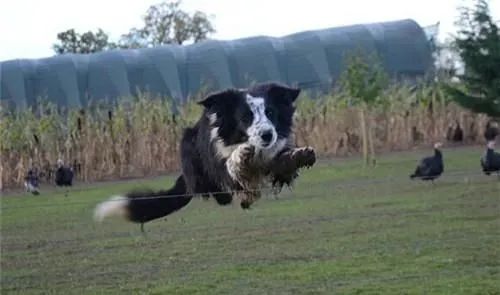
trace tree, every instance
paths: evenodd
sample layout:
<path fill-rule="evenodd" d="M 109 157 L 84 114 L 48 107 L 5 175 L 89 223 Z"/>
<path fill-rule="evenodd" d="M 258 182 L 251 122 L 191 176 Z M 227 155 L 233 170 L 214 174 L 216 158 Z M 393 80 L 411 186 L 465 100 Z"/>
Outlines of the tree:
<path fill-rule="evenodd" d="M 500 34 L 498 24 L 492 20 L 487 0 L 478 0 L 475 6 L 472 8 L 463 7 L 459 8 L 460 16 L 458 23 L 459 29 L 458 33 L 454 38 L 454 45 L 464 65 L 464 74 L 457 75 L 462 83 L 453 85 L 451 84 L 446 87 L 453 100 L 462 106 L 477 113 L 482 113 L 494 117 L 500 117 Z"/>
<path fill-rule="evenodd" d="M 450 40 L 446 40 L 443 42 L 435 42 L 435 48 L 434 55 L 437 78 L 443 78 L 448 79 L 452 77 L 456 77 L 458 73 L 457 65 L 459 64 L 460 59 L 452 44 L 453 42 Z"/>
<path fill-rule="evenodd" d="M 360 106 L 359 111 L 359 116 L 363 146 L 363 156 L 365 165 L 376 165 L 375 148 L 373 138 L 373 132 L 374 124 L 373 119 L 369 114 L 365 112 L 366 109 L 371 110 L 377 106 L 384 103 L 381 97 L 383 91 L 388 86 L 389 80 L 387 73 L 383 67 L 381 58 L 375 54 L 368 52 L 359 48 L 345 55 L 346 66 L 341 76 L 340 83 L 340 87 L 348 93 L 351 104 Z"/>
<path fill-rule="evenodd" d="M 191 15 L 180 8 L 181 4 L 180 0 L 173 2 L 162 2 L 158 4 L 150 6 L 143 17 L 144 25 L 140 28 L 132 28 L 127 34 L 123 34 L 117 46 L 129 48 L 139 48 L 156 46 L 170 44 L 177 44 L 181 45 L 187 41 L 199 42 L 206 39 L 211 34 L 216 31 L 212 24 L 209 16 L 202 12 L 196 11 Z"/>
<path fill-rule="evenodd" d="M 57 33 L 57 38 L 58 42 L 53 45 L 53 49 L 56 54 L 77 53 L 94 53 L 110 49 L 116 46 L 113 43 L 109 42 L 109 36 L 102 29 L 98 29 L 96 32 L 88 31 L 81 34 L 75 31 L 75 29 L 70 29 L 63 32 Z"/>
<path fill-rule="evenodd" d="M 56 54 L 75 53 L 93 53 L 118 48 L 142 48 L 170 44 L 177 44 L 181 45 L 188 41 L 199 42 L 207 39 L 209 35 L 216 31 L 208 15 L 200 11 L 189 14 L 181 9 L 181 0 L 174 2 L 162 2 L 158 4 L 150 6 L 142 18 L 144 23 L 141 28 L 133 28 L 126 34 L 122 35 L 118 42 L 111 42 L 108 35 L 101 28 L 95 32 L 89 31 L 82 34 L 78 33 L 73 29 L 68 30 L 57 34 L 57 43 L 52 46 Z"/>

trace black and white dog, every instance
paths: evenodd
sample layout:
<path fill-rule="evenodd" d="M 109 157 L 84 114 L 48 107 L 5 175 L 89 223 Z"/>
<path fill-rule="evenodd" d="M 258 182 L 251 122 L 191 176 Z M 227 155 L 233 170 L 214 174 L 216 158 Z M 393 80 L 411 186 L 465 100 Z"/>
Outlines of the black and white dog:
<path fill-rule="evenodd" d="M 208 199 L 211 195 L 219 205 L 230 205 L 235 197 L 239 198 L 242 209 L 248 209 L 252 203 L 261 197 L 261 191 L 268 183 L 278 193 L 285 184 L 290 186 L 297 177 L 300 168 L 313 166 L 316 158 L 314 150 L 309 147 L 295 148 L 292 135 L 293 116 L 295 110 L 294 103 L 302 90 L 270 82 L 253 86 L 247 89 L 230 89 L 210 94 L 197 103 L 204 107 L 201 117 L 193 127 L 186 128 L 180 144 L 180 152 L 182 167 L 182 172 L 171 189 L 163 191 L 133 191 L 123 196 L 115 196 L 97 206 L 94 213 L 95 219 L 99 221 L 110 215 L 120 215 L 133 222 L 140 223 L 142 231 L 144 223 L 170 214 L 186 206 L 196 194 Z"/>

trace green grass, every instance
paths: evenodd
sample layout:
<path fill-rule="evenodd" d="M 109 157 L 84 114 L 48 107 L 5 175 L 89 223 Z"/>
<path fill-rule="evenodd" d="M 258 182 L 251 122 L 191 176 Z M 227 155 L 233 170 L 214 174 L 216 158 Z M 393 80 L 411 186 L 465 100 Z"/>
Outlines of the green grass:
<path fill-rule="evenodd" d="M 221 208 L 212 201 L 195 200 L 183 210 L 168 217 L 145 225 L 149 237 L 143 238 L 137 225 L 112 218 L 98 225 L 92 221 L 92 210 L 98 201 L 137 185 L 167 188 L 172 182 L 172 177 L 151 181 L 134 181 L 110 185 L 96 185 L 85 190 L 76 190 L 66 199 L 62 192 L 46 193 L 37 197 L 29 195 L 11 195 L 2 198 L 2 241 L 1 280 L 2 294 L 336 294 L 500 294 L 500 180 L 481 175 L 479 168 L 480 149 L 445 150 L 446 173 L 435 185 L 409 180 L 408 176 L 421 154 L 406 153 L 382 157 L 376 168 L 361 168 L 359 160 L 342 160 L 317 164 L 313 169 L 304 171 L 293 190 L 285 190 L 278 199 L 266 198 L 255 204 L 252 210 L 245 212 L 236 205 Z"/>

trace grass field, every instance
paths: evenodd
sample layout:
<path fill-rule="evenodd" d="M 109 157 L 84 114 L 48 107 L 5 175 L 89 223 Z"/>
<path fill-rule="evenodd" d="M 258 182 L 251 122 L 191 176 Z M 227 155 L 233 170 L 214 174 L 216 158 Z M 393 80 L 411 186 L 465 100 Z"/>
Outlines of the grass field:
<path fill-rule="evenodd" d="M 168 178 L 152 181 L 138 181 L 109 185 L 99 185 L 72 192 L 67 199 L 62 192 L 48 192 L 37 197 L 23 194 L 2 197 L 2 239 L 1 282 L 2 294 L 306 294 L 500 294 L 500 180 L 480 174 L 479 161 L 482 148 L 444 150 L 446 174 L 434 185 L 409 180 L 408 176 L 421 154 L 405 153 L 381 157 L 376 168 L 361 168 L 359 160 L 343 160 L 319 163 L 312 169 L 304 172 L 292 191 L 284 191 L 276 201 L 271 197 L 261 200 L 247 213 L 237 206 L 219 207 L 212 201 L 194 200 L 185 210 L 146 225 L 147 237 L 142 236 L 138 226 L 112 218 L 99 225 L 92 221 L 92 210 L 98 201 L 137 185 L 168 187 L 174 179 Z"/>

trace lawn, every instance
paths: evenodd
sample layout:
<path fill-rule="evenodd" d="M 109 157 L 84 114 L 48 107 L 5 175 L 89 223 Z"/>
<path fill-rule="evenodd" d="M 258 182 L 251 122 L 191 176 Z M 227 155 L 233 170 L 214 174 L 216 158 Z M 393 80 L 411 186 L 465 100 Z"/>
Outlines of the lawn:
<path fill-rule="evenodd" d="M 408 180 L 408 176 L 422 153 L 402 153 L 380 157 L 376 168 L 362 168 L 359 159 L 346 159 L 321 162 L 311 169 L 304 171 L 293 190 L 284 190 L 277 200 L 269 196 L 255 204 L 252 210 L 245 212 L 236 205 L 221 208 L 212 201 L 195 200 L 183 210 L 163 219 L 146 224 L 147 237 L 142 236 L 138 225 L 111 218 L 98 225 L 92 221 L 92 211 L 98 201 L 135 186 L 168 187 L 172 182 L 172 176 L 150 181 L 134 181 L 103 185 L 90 185 L 84 189 L 76 189 L 65 199 L 63 192 L 45 191 L 39 197 L 23 194 L 2 197 L 2 239 L 1 282 L 2 294 L 301 294 L 500 294 L 500 180 L 480 174 L 479 161 L 482 148 L 444 149 L 446 173 L 434 184 Z"/>

